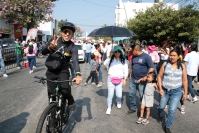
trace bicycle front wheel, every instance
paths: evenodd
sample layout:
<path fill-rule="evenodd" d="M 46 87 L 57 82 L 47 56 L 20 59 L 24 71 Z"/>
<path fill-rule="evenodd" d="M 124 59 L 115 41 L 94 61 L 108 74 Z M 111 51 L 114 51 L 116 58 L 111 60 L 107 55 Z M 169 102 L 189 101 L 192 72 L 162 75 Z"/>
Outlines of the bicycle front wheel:
<path fill-rule="evenodd" d="M 37 126 L 36 133 L 62 133 L 62 129 L 61 116 L 60 112 L 61 112 L 60 108 L 57 105 L 57 103 L 52 103 L 48 105 L 42 114 L 39 121 Z"/>

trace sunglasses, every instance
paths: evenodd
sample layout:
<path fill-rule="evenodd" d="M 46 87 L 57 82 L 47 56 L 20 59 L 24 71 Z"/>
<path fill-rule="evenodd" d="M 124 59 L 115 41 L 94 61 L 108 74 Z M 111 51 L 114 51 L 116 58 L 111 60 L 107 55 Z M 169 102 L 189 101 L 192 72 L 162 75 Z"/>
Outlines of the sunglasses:
<path fill-rule="evenodd" d="M 120 53 L 119 49 L 118 51 L 113 52 L 115 53 Z"/>
<path fill-rule="evenodd" d="M 65 29 L 60 32 L 63 32 L 65 34 L 69 33 L 67 34 L 71 35 L 73 34 L 73 31 L 68 29 Z"/>

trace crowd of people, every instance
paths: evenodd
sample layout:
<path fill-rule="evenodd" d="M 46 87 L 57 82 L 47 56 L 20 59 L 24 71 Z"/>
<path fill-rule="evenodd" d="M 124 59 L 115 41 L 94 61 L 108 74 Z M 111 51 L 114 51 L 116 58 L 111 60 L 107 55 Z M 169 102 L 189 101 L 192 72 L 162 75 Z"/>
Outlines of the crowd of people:
<path fill-rule="evenodd" d="M 141 44 L 132 43 L 128 45 L 120 44 L 113 44 L 110 40 L 106 43 L 102 42 L 99 42 L 95 44 L 90 41 L 87 41 L 82 44 L 85 52 L 85 62 L 90 63 L 91 69 L 90 75 L 86 81 L 85 85 L 88 85 L 88 80 L 92 77 L 91 83 L 97 85 L 99 88 L 103 82 L 102 77 L 102 63 L 107 69 L 108 73 L 107 82 L 108 90 L 107 105 L 107 109 L 106 114 L 111 114 L 112 100 L 114 93 L 114 89 L 116 92 L 116 96 L 117 108 L 121 108 L 122 90 L 125 85 L 128 78 L 130 79 L 129 86 L 129 98 L 130 102 L 128 114 L 133 113 L 137 111 L 136 96 L 137 90 L 140 98 L 140 109 L 138 109 L 140 116 L 136 122 L 139 124 L 141 123 L 145 125 L 149 123 L 150 109 L 154 103 L 154 91 L 157 90 L 160 95 L 159 105 L 158 108 L 157 121 L 162 124 L 163 112 L 164 109 L 168 109 L 167 120 L 165 124 L 165 133 L 171 133 L 170 129 L 173 121 L 175 113 L 179 103 L 181 104 L 181 109 L 180 107 L 181 114 L 185 114 L 185 108 L 184 101 L 190 98 L 189 94 L 191 94 L 192 99 L 190 99 L 191 103 L 194 103 L 198 101 L 197 95 L 199 94 L 194 89 L 192 83 L 198 74 L 199 77 L 199 56 L 197 44 L 189 44 L 169 42 L 159 46 L 152 43 L 145 43 Z M 198 85 L 199 81 L 195 81 Z"/>
<path fill-rule="evenodd" d="M 28 62 L 30 69 L 29 74 L 33 73 L 33 67 L 35 70 L 36 66 L 36 56 L 39 56 L 41 54 L 41 50 L 45 47 L 46 43 L 44 42 L 36 42 L 35 39 L 28 40 L 27 43 L 20 38 L 22 37 L 20 37 L 16 39 L 14 46 L 14 51 L 16 55 L 16 65 L 17 69 L 21 69 L 24 67 L 21 64 L 22 59 L 25 57 Z M 6 72 L 6 65 L 5 67 L 6 56 L 4 56 L 4 52 L 2 47 L 0 45 L 0 65 L 3 73 L 3 77 L 8 77 L 8 76 Z"/>
<path fill-rule="evenodd" d="M 122 94 L 123 86 L 127 85 L 127 81 L 129 78 L 129 102 L 130 102 L 128 114 L 134 113 L 139 111 L 139 117 L 136 123 L 145 125 L 149 123 L 150 110 L 153 106 L 154 102 L 154 91 L 157 90 L 160 95 L 157 118 L 158 123 L 162 123 L 164 109 L 168 109 L 167 120 L 165 124 L 165 133 L 171 133 L 170 129 L 179 103 L 181 104 L 181 113 L 185 115 L 185 108 L 184 101 L 190 98 L 189 93 L 192 98 L 189 102 L 194 103 L 198 101 L 197 95 L 199 94 L 194 89 L 192 84 L 197 75 L 199 78 L 199 56 L 197 44 L 189 44 L 169 42 L 162 45 L 156 45 L 152 43 L 147 43 L 145 42 L 141 44 L 136 43 L 124 44 L 116 44 L 111 41 L 94 43 L 87 39 L 82 45 L 85 55 L 85 63 L 89 63 L 90 67 L 90 73 L 85 83 L 86 86 L 91 77 L 91 84 L 96 84 L 97 87 L 101 87 L 103 83 L 103 73 L 102 68 L 104 65 L 108 73 L 107 82 L 108 89 L 107 106 L 106 114 L 110 116 L 112 109 L 112 100 L 114 95 L 114 91 L 116 91 L 116 102 L 119 109 L 122 107 Z M 29 74 L 33 73 L 33 68 L 36 68 L 36 57 L 39 47 L 35 40 L 33 39 L 27 42 L 24 46 L 20 37 L 15 44 L 16 60 L 17 68 L 21 69 L 22 67 L 20 63 L 23 54 L 25 54 L 30 65 L 30 69 Z M 7 77 L 6 71 L 4 63 L 4 57 L 0 49 L 0 62 L 3 74 L 3 77 Z M 52 48 L 47 47 L 41 52 L 44 54 L 48 54 Z M 137 108 L 136 95 L 138 91 L 140 103 L 138 110 Z M 72 106 L 75 100 L 71 97 L 71 104 Z M 76 61 L 77 56 L 74 52 L 75 58 L 72 62 Z M 70 63 L 70 67 L 73 68 L 73 63 Z M 78 71 L 79 67 L 75 66 Z M 74 73 L 74 69 L 70 73 Z M 199 81 L 196 81 L 198 85 Z M 68 31 L 66 32 L 70 35 Z"/>

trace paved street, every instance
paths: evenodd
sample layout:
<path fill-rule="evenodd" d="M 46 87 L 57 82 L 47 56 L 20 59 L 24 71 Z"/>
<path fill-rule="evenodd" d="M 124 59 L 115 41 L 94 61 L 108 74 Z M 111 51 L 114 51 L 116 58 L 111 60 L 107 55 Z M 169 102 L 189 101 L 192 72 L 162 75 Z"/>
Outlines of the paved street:
<path fill-rule="evenodd" d="M 129 100 L 128 96 L 128 92 L 129 82 L 123 89 L 123 102 L 121 110 L 116 108 L 114 97 L 114 103 L 112 109 L 111 115 L 107 115 L 105 114 L 107 107 L 106 101 L 107 95 L 107 86 L 105 82 L 101 88 L 97 88 L 93 85 L 90 84 L 86 86 L 82 83 L 80 86 L 74 85 L 72 91 L 74 97 L 76 101 L 77 108 L 71 115 L 69 122 L 64 130 L 64 133 L 163 133 L 162 126 L 156 122 L 157 110 L 156 108 L 158 104 L 159 95 L 155 91 L 155 102 L 154 106 L 151 110 L 151 116 L 149 119 L 150 123 L 145 126 L 140 124 L 136 124 L 137 117 L 136 113 L 130 115 L 126 115 L 128 108 Z M 0 75 L 0 133 L 34 133 L 40 116 L 42 112 L 48 103 L 47 95 L 47 91 L 45 87 L 41 84 L 33 83 L 34 79 L 33 78 L 34 75 L 41 76 L 45 76 L 46 69 L 44 65 L 45 59 L 37 59 L 38 62 L 37 67 L 34 73 L 30 75 L 28 69 L 17 70 L 17 69 L 8 70 L 9 78 L 4 78 Z M 199 112 L 198 114 L 199 107 L 199 103 L 192 104 L 188 101 L 185 102 L 186 108 L 186 112 L 183 116 L 178 109 L 173 124 L 170 130 L 174 133 L 199 133 L 198 122 L 199 124 Z M 89 74 L 90 69 L 89 64 L 85 64 L 81 63 L 81 69 L 84 81 L 84 83 Z M 107 73 L 104 69 L 103 75 L 104 81 L 106 81 Z M 195 88 L 199 90 L 199 86 L 194 83 Z"/>

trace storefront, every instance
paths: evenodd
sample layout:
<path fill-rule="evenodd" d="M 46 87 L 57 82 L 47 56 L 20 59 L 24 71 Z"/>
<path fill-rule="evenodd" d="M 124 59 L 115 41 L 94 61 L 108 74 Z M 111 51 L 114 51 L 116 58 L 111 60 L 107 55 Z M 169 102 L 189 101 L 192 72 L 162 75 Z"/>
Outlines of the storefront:
<path fill-rule="evenodd" d="M 11 38 L 11 29 L 4 28 L 0 28 L 0 39 L 7 38 Z"/>
<path fill-rule="evenodd" d="M 6 20 L 2 19 L 0 19 L 0 39 L 7 38 L 15 39 L 14 38 L 14 28 L 13 24 L 8 24 L 7 25 Z"/>

